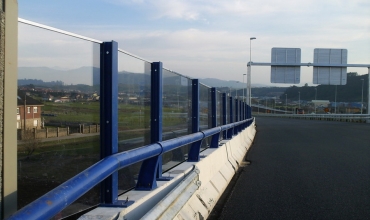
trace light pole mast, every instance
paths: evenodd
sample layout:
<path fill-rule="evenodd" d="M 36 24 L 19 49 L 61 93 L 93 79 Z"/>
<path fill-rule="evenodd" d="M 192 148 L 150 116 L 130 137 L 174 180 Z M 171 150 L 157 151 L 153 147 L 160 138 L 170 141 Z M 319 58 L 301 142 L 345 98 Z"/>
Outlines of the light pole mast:
<path fill-rule="evenodd" d="M 257 38 L 255 37 L 250 37 L 250 61 L 248 66 L 247 77 L 247 88 L 248 96 L 247 94 L 248 98 L 248 103 L 251 107 L 252 102 L 251 104 L 251 41 Z"/>

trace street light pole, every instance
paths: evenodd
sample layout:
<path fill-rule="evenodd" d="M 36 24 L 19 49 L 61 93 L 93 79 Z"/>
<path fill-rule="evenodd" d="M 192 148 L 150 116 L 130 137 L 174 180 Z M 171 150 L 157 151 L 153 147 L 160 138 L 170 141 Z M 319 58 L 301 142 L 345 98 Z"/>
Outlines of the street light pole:
<path fill-rule="evenodd" d="M 257 38 L 255 37 L 250 37 L 250 60 L 247 73 L 247 85 L 248 99 L 248 103 L 251 107 L 252 102 L 251 104 L 251 59 L 252 61 L 251 56 L 251 41 Z"/>
<path fill-rule="evenodd" d="M 298 104 L 299 104 L 298 108 L 300 109 L 300 91 L 298 92 L 299 94 L 299 99 Z"/>
<path fill-rule="evenodd" d="M 361 115 L 363 112 L 363 89 L 364 83 L 364 79 L 361 79 L 362 83 L 362 92 L 361 105 Z"/>

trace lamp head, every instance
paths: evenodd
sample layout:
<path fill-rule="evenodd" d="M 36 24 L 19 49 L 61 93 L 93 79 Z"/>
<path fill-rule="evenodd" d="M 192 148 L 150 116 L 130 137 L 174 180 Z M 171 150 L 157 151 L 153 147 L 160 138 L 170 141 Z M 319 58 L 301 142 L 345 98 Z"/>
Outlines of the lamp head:
<path fill-rule="evenodd" d="M 252 40 L 256 39 L 256 37 L 251 37 L 250 40 Z"/>

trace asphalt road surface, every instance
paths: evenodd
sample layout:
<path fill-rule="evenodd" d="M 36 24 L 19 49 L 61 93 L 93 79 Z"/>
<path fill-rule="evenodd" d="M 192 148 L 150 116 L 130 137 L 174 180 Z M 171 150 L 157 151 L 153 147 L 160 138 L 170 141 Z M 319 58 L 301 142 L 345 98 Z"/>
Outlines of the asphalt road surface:
<path fill-rule="evenodd" d="M 365 124 L 287 119 L 261 117 L 256 119 L 257 131 L 254 143 L 247 156 L 251 164 L 241 169 L 240 174 L 221 212 L 217 219 L 336 219 L 370 219 L 370 124 Z"/>

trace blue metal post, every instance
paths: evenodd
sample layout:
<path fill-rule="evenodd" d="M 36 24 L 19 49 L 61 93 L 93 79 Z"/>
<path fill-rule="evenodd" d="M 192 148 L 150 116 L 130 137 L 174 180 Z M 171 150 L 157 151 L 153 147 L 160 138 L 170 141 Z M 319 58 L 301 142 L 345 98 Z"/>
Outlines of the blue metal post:
<path fill-rule="evenodd" d="M 216 127 L 217 125 L 217 103 L 216 88 L 211 88 L 211 102 L 212 120 L 211 124 L 212 122 L 212 127 Z"/>
<path fill-rule="evenodd" d="M 249 118 L 248 117 L 248 106 L 245 102 L 244 104 L 245 108 L 244 109 L 245 115 L 245 119 Z"/>
<path fill-rule="evenodd" d="M 243 110 L 242 112 L 243 108 L 243 102 L 241 99 L 239 102 L 239 107 L 240 117 L 240 121 L 244 120 L 243 119 Z"/>
<path fill-rule="evenodd" d="M 200 93 L 199 88 L 199 80 L 197 79 L 193 79 L 192 82 L 192 133 L 200 132 L 199 131 L 200 118 L 199 105 L 199 97 Z M 189 150 L 188 157 L 188 161 L 191 162 L 196 162 L 200 160 L 200 150 L 202 141 L 197 141 L 192 144 Z"/>
<path fill-rule="evenodd" d="M 100 126 L 100 154 L 102 159 L 118 152 L 118 43 L 113 41 L 111 42 L 103 42 L 100 47 Z M 118 197 L 118 173 L 114 172 L 113 174 L 104 180 L 101 184 L 101 203 L 106 204 L 112 204 L 116 202 Z"/>
<path fill-rule="evenodd" d="M 248 118 L 251 119 L 252 117 L 252 110 L 251 106 L 248 106 Z M 250 124 L 253 122 L 248 123 Z"/>
<path fill-rule="evenodd" d="M 200 120 L 199 103 L 199 97 L 200 93 L 199 86 L 199 79 L 192 79 L 192 133 L 200 132 L 199 131 Z"/>
<path fill-rule="evenodd" d="M 239 102 L 237 98 L 235 101 L 235 122 L 238 122 L 239 120 L 239 109 L 238 102 Z M 234 135 L 238 134 L 239 130 L 237 125 L 234 129 Z"/>
<path fill-rule="evenodd" d="M 217 93 L 216 88 L 211 88 L 211 99 L 212 123 L 212 127 L 217 127 Z M 219 137 L 220 133 L 213 135 L 212 138 L 210 148 L 217 148 L 218 146 Z"/>
<path fill-rule="evenodd" d="M 223 112 L 222 119 L 222 125 L 226 125 L 227 123 L 227 97 L 226 93 L 222 93 L 222 114 Z M 227 139 L 227 131 L 223 131 L 223 139 Z"/>
<path fill-rule="evenodd" d="M 151 65 L 151 120 L 150 124 L 151 128 L 151 143 L 156 143 L 162 141 L 162 108 L 163 104 L 162 97 L 163 88 L 162 85 L 162 72 L 163 66 L 162 62 L 153 62 Z M 146 160 L 142 163 L 136 187 L 137 190 L 151 190 L 156 188 L 157 186 L 156 178 L 160 178 L 162 174 L 162 155 L 159 155 Z"/>
<path fill-rule="evenodd" d="M 249 119 L 249 105 L 246 104 L 246 118 Z"/>
<path fill-rule="evenodd" d="M 243 106 L 243 101 L 241 100 L 239 101 L 240 111 L 239 109 L 240 115 L 240 121 L 244 120 L 243 115 L 244 115 Z M 242 124 L 239 126 L 237 127 L 239 127 L 239 131 L 242 131 Z"/>
<path fill-rule="evenodd" d="M 242 120 L 246 119 L 245 118 L 245 110 L 244 112 L 245 108 L 245 105 L 243 104 L 245 104 L 243 100 L 241 103 L 241 112 Z"/>
<path fill-rule="evenodd" d="M 234 122 L 233 117 L 234 117 L 233 112 L 233 98 L 231 97 L 229 97 L 229 123 L 233 123 Z M 233 134 L 233 129 L 228 129 L 227 132 L 227 139 L 231 139 Z"/>
<path fill-rule="evenodd" d="M 244 119 L 247 119 L 247 105 L 244 101 Z"/>

